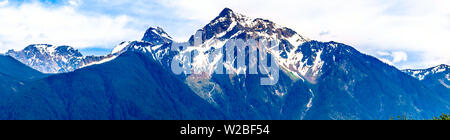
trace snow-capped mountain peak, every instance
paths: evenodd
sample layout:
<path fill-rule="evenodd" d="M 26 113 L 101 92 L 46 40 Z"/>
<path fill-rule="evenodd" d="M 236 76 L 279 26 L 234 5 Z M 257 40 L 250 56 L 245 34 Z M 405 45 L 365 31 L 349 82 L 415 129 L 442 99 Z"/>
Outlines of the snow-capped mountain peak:
<path fill-rule="evenodd" d="M 70 72 L 75 70 L 81 68 L 89 66 L 96 64 L 100 64 L 112 60 L 124 52 L 131 49 L 146 52 L 150 52 L 151 48 L 152 49 L 156 49 L 155 46 L 161 46 L 172 42 L 172 38 L 160 27 L 150 27 L 143 36 L 142 41 L 126 41 L 121 43 L 112 50 L 111 54 L 100 56 L 84 56 L 77 50 L 72 47 L 68 46 L 56 46 L 48 44 L 35 44 L 27 46 L 23 50 L 19 51 L 9 50 L 6 54 L 35 69 L 41 72 L 46 73 L 57 73 Z M 169 52 L 168 47 L 162 51 L 158 50 L 153 50 L 152 54 L 153 53 L 163 55 L 163 52 Z M 152 48 L 148 47 L 151 46 Z"/>
<path fill-rule="evenodd" d="M 146 41 L 151 43 L 155 45 L 165 44 L 166 43 L 170 43 L 172 41 L 172 37 L 171 37 L 160 27 L 150 27 L 143 36 L 142 41 Z"/>
<path fill-rule="evenodd" d="M 162 61 L 163 57 L 170 53 L 170 48 L 172 41 L 173 43 L 172 37 L 165 32 L 161 27 L 150 27 L 146 32 L 143 37 L 141 41 L 125 41 L 116 46 L 111 53 L 111 55 L 116 56 L 117 56 L 127 51 L 137 51 L 142 53 L 151 55 L 157 60 Z"/>
<path fill-rule="evenodd" d="M 54 46 L 47 44 L 33 44 L 28 46 L 23 50 L 25 51 L 34 52 L 38 51 L 37 52 L 43 53 L 41 54 L 46 53 L 53 53 L 55 50 L 56 46 Z"/>
<path fill-rule="evenodd" d="M 203 42 L 204 46 L 214 46 L 214 50 L 223 47 L 221 46 L 231 39 L 240 39 L 244 40 L 253 39 L 275 40 L 279 41 L 279 50 L 269 50 L 275 57 L 280 67 L 301 79 L 306 78 L 309 82 L 314 82 L 319 76 L 325 60 L 322 59 L 322 55 L 326 55 L 331 57 L 335 54 L 332 53 L 341 53 L 345 52 L 352 53 L 352 51 L 343 45 L 335 42 L 323 43 L 316 42 L 304 37 L 293 30 L 289 28 L 281 26 L 269 20 L 258 18 L 251 18 L 235 12 L 228 8 L 225 8 L 219 15 L 203 28 L 199 30 L 203 32 Z M 209 55 L 200 55 L 196 57 L 206 57 L 204 58 L 194 58 L 194 65 L 196 60 L 202 60 L 198 66 L 201 67 L 196 69 L 206 69 L 210 70 L 214 68 L 203 68 L 213 64 L 206 64 L 202 61 L 208 60 Z M 204 52 L 211 52 L 206 48 L 197 48 L 197 50 L 200 54 Z M 190 40 L 191 44 L 195 40 L 193 35 Z M 217 62 L 213 60 L 209 60 L 212 62 Z M 327 59 L 327 61 L 331 61 L 331 59 Z M 303 44 L 308 42 L 308 44 Z"/>
<path fill-rule="evenodd" d="M 57 73 L 70 72 L 83 67 L 92 63 L 94 63 L 113 57 L 112 55 L 100 56 L 84 56 L 76 49 L 72 47 L 68 46 L 56 46 L 48 44 L 33 44 L 26 47 L 20 51 L 9 50 L 6 54 L 35 69 L 43 73 Z"/>
<path fill-rule="evenodd" d="M 339 43 L 330 42 L 324 45 L 307 39 L 293 30 L 285 27 L 282 27 L 271 21 L 259 18 L 251 18 L 235 12 L 226 7 L 218 16 L 200 30 L 202 41 L 200 45 L 204 47 L 193 47 L 184 52 L 180 52 L 181 55 L 192 52 L 198 52 L 199 55 L 193 56 L 192 69 L 195 71 L 205 72 L 211 75 L 220 59 L 220 55 L 212 54 L 213 50 L 220 49 L 229 41 L 233 39 L 243 39 L 241 40 L 255 39 L 276 40 L 280 42 L 279 46 L 280 50 L 269 50 L 275 57 L 280 67 L 302 79 L 305 78 L 309 81 L 313 81 L 320 76 L 320 72 L 325 62 L 322 58 L 322 55 L 329 55 L 335 49 L 339 48 Z M 157 27 L 149 28 L 141 41 L 124 42 L 118 45 L 112 52 L 112 54 L 120 54 L 126 51 L 135 50 L 146 53 L 150 53 L 153 57 L 161 62 L 167 60 L 171 60 L 173 56 L 167 54 L 170 54 L 169 46 L 172 41 L 170 36 L 161 28 Z M 190 44 L 194 45 L 194 35 L 189 40 Z M 238 73 L 242 68 L 233 69 Z M 183 56 L 175 59 L 184 60 Z M 307 45 L 302 45 L 307 42 L 312 42 Z M 169 66 L 170 62 L 165 65 Z"/>
<path fill-rule="evenodd" d="M 23 52 L 28 54 L 45 55 L 53 56 L 57 55 L 64 56 L 70 56 L 81 57 L 82 55 L 80 52 L 72 47 L 63 45 L 64 46 L 57 46 L 46 44 L 33 44 L 28 46 L 22 50 Z M 8 54 L 12 54 L 16 52 L 13 50 L 10 50 L 6 53 Z"/>
<path fill-rule="evenodd" d="M 237 38 L 246 40 L 250 38 L 261 37 L 277 39 L 285 39 L 290 41 L 294 46 L 298 46 L 303 42 L 310 41 L 293 30 L 285 27 L 280 26 L 271 21 L 259 18 L 251 18 L 246 16 L 242 14 L 237 13 L 226 7 L 220 14 L 202 29 L 199 29 L 204 32 L 203 41 L 210 40 L 208 39 L 214 38 L 223 40 Z M 193 37 L 191 37 L 192 42 Z"/>
<path fill-rule="evenodd" d="M 419 80 L 425 84 L 426 85 L 434 89 L 440 89 L 443 87 L 442 86 L 447 89 L 450 89 L 450 66 L 445 64 L 442 64 L 437 66 L 426 69 L 411 69 L 403 70 L 403 72 Z"/>
<path fill-rule="evenodd" d="M 442 72 L 447 71 L 450 69 L 450 66 L 445 64 L 441 64 L 441 65 L 435 67 L 431 70 L 433 74 L 434 73 L 438 73 Z"/>
<path fill-rule="evenodd" d="M 69 46 L 55 46 L 47 44 L 34 44 L 28 46 L 22 50 L 18 51 L 10 50 L 6 54 L 11 56 L 25 64 L 31 67 L 44 73 L 53 73 L 66 72 L 76 69 L 71 66 L 67 65 L 75 58 L 82 57 L 82 54 L 77 50 Z"/>
<path fill-rule="evenodd" d="M 358 51 L 342 43 L 330 42 L 325 43 L 316 41 L 312 41 L 302 36 L 293 30 L 285 27 L 280 26 L 271 21 L 259 18 L 251 18 L 235 12 L 226 7 L 217 17 L 197 32 L 200 33 L 201 40 L 200 44 L 194 44 L 194 34 L 189 41 L 191 45 L 200 45 L 203 47 L 191 47 L 185 51 L 179 52 L 179 57 L 174 57 L 171 53 L 170 47 L 172 42 L 171 38 L 162 28 L 156 27 L 149 28 L 141 41 L 121 42 L 112 52 L 113 56 L 132 50 L 142 52 L 151 55 L 160 62 L 164 62 L 165 66 L 170 68 L 170 62 L 172 59 L 184 60 L 189 58 L 182 57 L 193 52 L 199 54 L 193 56 L 191 65 L 193 73 L 202 73 L 213 74 L 224 54 L 218 54 L 210 53 L 218 49 L 222 49 L 226 43 L 232 40 L 237 39 L 247 40 L 251 39 L 258 40 L 275 40 L 279 42 L 279 50 L 273 50 L 267 49 L 268 53 L 272 54 L 280 68 L 300 79 L 307 80 L 313 84 L 321 76 L 324 65 L 333 63 L 343 55 L 351 55 Z M 224 66 L 238 73 L 247 68 L 230 68 L 235 64 L 226 64 L 225 62 Z M 195 38 L 199 37 L 196 33 Z"/>
<path fill-rule="evenodd" d="M 450 66 L 445 64 L 442 64 L 431 68 L 425 69 L 409 69 L 403 70 L 403 72 L 408 74 L 417 79 L 422 80 L 426 79 L 429 75 L 431 75 L 445 72 L 449 73 L 450 71 Z M 449 78 L 446 79 L 449 80 L 450 80 Z M 450 76 L 446 76 L 448 77 Z"/>

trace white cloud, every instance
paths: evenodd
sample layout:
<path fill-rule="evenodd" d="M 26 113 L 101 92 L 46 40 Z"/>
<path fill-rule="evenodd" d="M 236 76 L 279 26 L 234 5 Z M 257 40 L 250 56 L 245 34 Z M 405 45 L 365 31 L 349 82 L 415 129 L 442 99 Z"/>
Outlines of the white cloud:
<path fill-rule="evenodd" d="M 2 0 L 4 1 L 0 1 L 0 7 L 8 5 L 9 1 L 7 0 Z"/>
<path fill-rule="evenodd" d="M 402 63 L 406 61 L 408 61 L 408 54 L 406 52 L 400 51 L 390 52 L 382 51 L 378 51 L 377 53 L 376 51 L 376 56 L 382 61 L 390 65 L 392 65 L 394 66 L 400 63 Z"/>
<path fill-rule="evenodd" d="M 391 55 L 389 52 L 379 51 L 376 53 L 380 56 L 387 56 Z"/>
<path fill-rule="evenodd" d="M 407 61 L 408 57 L 408 55 L 404 52 L 393 52 L 392 55 L 393 58 L 392 62 L 394 63 L 398 63 L 403 61 Z"/>
<path fill-rule="evenodd" d="M 134 19 L 131 17 L 123 15 L 113 16 L 107 16 L 102 14 L 92 13 L 85 14 L 78 11 L 72 6 L 60 6 L 56 7 L 50 6 L 45 6 L 37 2 L 32 3 L 28 3 L 17 6 L 8 6 L 0 8 L 0 52 L 4 52 L 9 49 L 21 49 L 30 44 L 39 43 L 45 43 L 59 45 L 70 45 L 79 48 L 94 47 L 111 47 L 124 40 L 134 40 L 138 39 L 142 31 L 127 27 Z"/>
<path fill-rule="evenodd" d="M 76 7 L 80 5 L 81 4 L 81 0 L 69 0 L 68 2 L 71 6 L 75 6 Z"/>

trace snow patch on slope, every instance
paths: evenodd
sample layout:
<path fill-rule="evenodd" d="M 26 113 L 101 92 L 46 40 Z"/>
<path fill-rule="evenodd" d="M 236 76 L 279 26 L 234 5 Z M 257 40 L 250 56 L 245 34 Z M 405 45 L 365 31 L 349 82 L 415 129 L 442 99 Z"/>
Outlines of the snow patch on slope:
<path fill-rule="evenodd" d="M 87 67 L 95 65 L 102 64 L 113 60 L 118 57 L 116 56 L 112 56 L 114 57 L 107 58 L 96 62 L 90 63 L 86 65 L 79 67 L 82 68 Z"/>
<path fill-rule="evenodd" d="M 415 70 L 411 69 L 403 70 L 403 72 L 408 74 L 415 78 L 420 79 L 418 80 L 423 80 L 428 76 L 434 74 L 445 72 L 450 70 L 450 67 L 447 65 L 443 64 L 441 65 L 427 69 L 419 69 Z M 447 79 L 449 79 L 448 76 Z"/>
<path fill-rule="evenodd" d="M 119 53 L 126 47 L 130 44 L 130 41 L 127 41 L 123 42 L 118 45 L 112 50 L 111 54 L 114 54 Z"/>

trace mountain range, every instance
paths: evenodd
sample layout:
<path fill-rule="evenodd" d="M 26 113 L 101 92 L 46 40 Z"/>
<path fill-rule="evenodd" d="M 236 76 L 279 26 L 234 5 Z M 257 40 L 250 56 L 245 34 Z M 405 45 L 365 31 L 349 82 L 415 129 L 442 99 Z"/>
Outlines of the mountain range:
<path fill-rule="evenodd" d="M 121 42 L 109 55 L 86 57 L 71 47 L 63 46 L 56 47 L 49 45 L 30 45 L 20 52 L 8 51 L 7 56 L 1 57 L 0 62 L 15 63 L 20 68 L 14 68 L 16 72 L 30 74 L 26 77 L 18 77 L 10 76 L 12 80 L 2 81 L 2 96 L 8 99 L 0 103 L 1 111 L 0 119 L 159 119 L 190 119 L 213 119 L 258 120 L 277 119 L 287 120 L 310 119 L 387 119 L 401 115 L 411 118 L 422 119 L 450 112 L 449 72 L 447 64 L 424 70 L 400 70 L 383 62 L 376 58 L 362 53 L 350 46 L 336 42 L 322 42 L 309 39 L 286 27 L 282 27 L 271 21 L 259 18 L 251 18 L 226 8 L 220 14 L 196 33 L 202 37 L 200 42 L 196 41 L 197 34 L 186 41 L 190 44 L 199 46 L 189 48 L 190 51 L 171 51 L 171 46 L 176 42 L 161 28 L 149 28 L 141 40 Z M 237 66 L 236 61 L 225 62 L 224 69 L 233 74 L 215 74 L 214 71 L 221 68 L 217 65 L 225 54 L 224 45 L 235 39 L 248 40 L 278 40 L 278 49 L 268 49 L 267 53 L 271 55 L 280 68 L 278 82 L 273 85 L 260 85 L 260 78 L 274 75 L 250 74 L 246 67 Z M 176 75 L 171 71 L 171 65 L 174 60 L 190 60 L 192 71 L 204 71 L 199 73 Z M 31 69 L 15 61 L 12 57 L 29 66 L 44 73 L 60 73 L 51 75 L 46 75 Z M 7 89 L 21 80 L 27 82 L 14 90 Z M 245 48 L 236 48 L 243 51 L 248 60 L 250 54 Z M 193 58 L 186 58 L 183 54 L 195 52 Z M 0 74 L 5 72 L 2 67 Z M 213 51 L 220 50 L 218 54 Z M 232 58 L 237 59 L 235 54 Z"/>
<path fill-rule="evenodd" d="M 84 56 L 77 50 L 72 47 L 68 46 L 55 46 L 47 44 L 34 44 L 26 47 L 20 51 L 9 50 L 6 54 L 35 69 L 40 71 L 40 72 L 53 74 L 58 73 L 70 72 L 88 65 L 102 60 L 107 59 L 112 57 L 112 55 L 100 56 Z"/>

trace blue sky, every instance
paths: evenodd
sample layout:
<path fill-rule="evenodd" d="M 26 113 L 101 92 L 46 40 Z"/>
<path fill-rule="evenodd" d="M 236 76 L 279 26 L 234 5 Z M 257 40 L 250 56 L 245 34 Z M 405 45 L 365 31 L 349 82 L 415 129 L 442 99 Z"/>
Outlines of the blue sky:
<path fill-rule="evenodd" d="M 228 7 L 239 13 L 252 17 L 259 17 L 271 20 L 281 25 L 294 29 L 299 33 L 311 39 L 322 41 L 335 41 L 344 43 L 352 46 L 364 53 L 375 56 L 388 63 L 400 68 L 423 68 L 445 63 L 450 64 L 450 46 L 447 40 L 450 36 L 450 1 L 446 0 L 342 0 L 338 1 L 334 0 L 132 0 L 0 0 L 0 53 L 10 49 L 20 50 L 29 44 L 40 43 L 45 43 L 57 45 L 69 45 L 79 49 L 84 53 L 97 55 L 107 53 L 116 45 L 123 41 L 134 40 L 139 40 L 149 26 L 159 26 L 163 28 L 174 38 L 179 41 L 185 41 L 192 34 L 215 17 L 223 8 Z"/>

